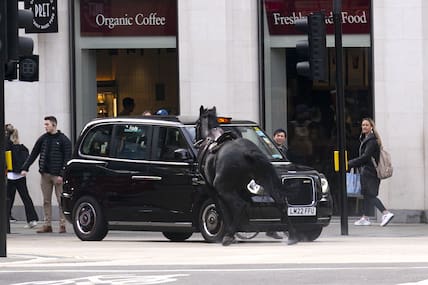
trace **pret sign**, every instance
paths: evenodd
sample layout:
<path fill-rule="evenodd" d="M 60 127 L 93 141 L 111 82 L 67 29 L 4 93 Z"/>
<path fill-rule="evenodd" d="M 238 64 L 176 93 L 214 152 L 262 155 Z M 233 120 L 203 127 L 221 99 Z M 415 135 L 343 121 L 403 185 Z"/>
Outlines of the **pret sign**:
<path fill-rule="evenodd" d="M 32 10 L 34 15 L 32 27 L 26 29 L 26 33 L 58 33 L 58 15 L 57 0 L 25 0 L 25 8 Z"/>

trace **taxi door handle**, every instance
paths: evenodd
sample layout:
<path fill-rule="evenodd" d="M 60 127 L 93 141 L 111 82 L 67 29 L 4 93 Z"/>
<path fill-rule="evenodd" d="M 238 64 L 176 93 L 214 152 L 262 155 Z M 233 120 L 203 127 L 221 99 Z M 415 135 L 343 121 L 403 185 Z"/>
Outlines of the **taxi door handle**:
<path fill-rule="evenodd" d="M 162 180 L 162 177 L 156 176 L 143 176 L 145 175 L 141 176 L 135 175 L 136 176 L 132 176 L 131 179 L 134 180 L 151 181 L 158 181 Z"/>

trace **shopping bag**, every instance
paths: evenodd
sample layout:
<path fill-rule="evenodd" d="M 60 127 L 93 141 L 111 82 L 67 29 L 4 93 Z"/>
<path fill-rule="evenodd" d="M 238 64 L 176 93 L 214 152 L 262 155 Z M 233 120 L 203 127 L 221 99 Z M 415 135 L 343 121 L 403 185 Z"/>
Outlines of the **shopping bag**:
<path fill-rule="evenodd" d="M 347 189 L 347 194 L 350 195 L 361 195 L 361 188 L 360 177 L 360 173 L 353 168 L 352 168 L 349 173 L 346 173 Z"/>

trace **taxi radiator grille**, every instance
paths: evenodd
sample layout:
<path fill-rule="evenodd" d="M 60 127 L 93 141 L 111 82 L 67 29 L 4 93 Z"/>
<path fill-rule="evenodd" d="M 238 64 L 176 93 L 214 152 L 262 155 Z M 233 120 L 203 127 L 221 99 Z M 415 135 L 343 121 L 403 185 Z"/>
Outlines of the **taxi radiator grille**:
<path fill-rule="evenodd" d="M 286 177 L 288 178 L 283 178 L 282 183 L 282 189 L 286 194 L 288 201 L 290 205 L 311 205 L 314 203 L 315 193 L 315 184 L 312 178 L 306 177 Z"/>

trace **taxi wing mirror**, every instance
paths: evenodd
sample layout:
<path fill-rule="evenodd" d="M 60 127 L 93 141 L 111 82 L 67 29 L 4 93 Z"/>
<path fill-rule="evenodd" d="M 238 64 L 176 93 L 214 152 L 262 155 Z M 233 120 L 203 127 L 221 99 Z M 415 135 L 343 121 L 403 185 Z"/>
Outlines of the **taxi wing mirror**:
<path fill-rule="evenodd" d="M 183 148 L 179 148 L 174 151 L 174 157 L 175 159 L 180 161 L 184 161 L 188 160 L 192 158 L 188 150 Z"/>

